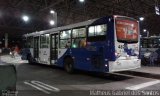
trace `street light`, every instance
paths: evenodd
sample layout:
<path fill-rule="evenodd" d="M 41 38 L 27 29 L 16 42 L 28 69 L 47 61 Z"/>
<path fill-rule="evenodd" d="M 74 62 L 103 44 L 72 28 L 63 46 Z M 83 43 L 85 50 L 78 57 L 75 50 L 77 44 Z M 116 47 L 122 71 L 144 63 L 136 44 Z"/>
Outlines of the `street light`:
<path fill-rule="evenodd" d="M 143 28 L 143 32 L 146 32 L 148 30 L 144 29 Z"/>
<path fill-rule="evenodd" d="M 29 17 L 25 15 L 21 18 L 26 22 L 30 21 L 29 20 Z"/>
<path fill-rule="evenodd" d="M 79 0 L 79 2 L 83 3 L 85 0 Z"/>
<path fill-rule="evenodd" d="M 140 21 L 144 21 L 144 17 L 140 17 L 139 19 Z"/>
<path fill-rule="evenodd" d="M 54 10 L 50 10 L 50 13 L 53 14 L 56 12 Z"/>
<path fill-rule="evenodd" d="M 51 26 L 55 25 L 55 21 L 54 20 L 51 20 L 49 21 L 50 25 L 53 25 Z"/>
<path fill-rule="evenodd" d="M 56 28 L 57 26 L 57 12 L 53 11 L 55 10 L 50 10 L 50 14 L 53 16 L 53 20 L 48 21 L 50 22 L 50 26 L 51 24 L 53 27 L 53 24 Z"/>
<path fill-rule="evenodd" d="M 146 33 L 147 37 L 149 37 L 149 31 L 145 29 L 143 29 L 143 32 Z"/>

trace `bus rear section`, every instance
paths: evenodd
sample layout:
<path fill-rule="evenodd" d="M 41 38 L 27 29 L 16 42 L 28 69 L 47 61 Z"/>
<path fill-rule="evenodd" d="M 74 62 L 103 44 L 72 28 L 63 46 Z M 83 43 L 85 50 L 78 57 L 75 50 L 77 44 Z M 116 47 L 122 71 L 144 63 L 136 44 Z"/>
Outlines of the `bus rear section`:
<path fill-rule="evenodd" d="M 115 22 L 115 27 L 114 25 L 115 32 L 114 36 L 115 38 L 114 42 L 115 46 L 115 54 L 114 61 L 109 61 L 109 72 L 123 71 L 128 70 L 139 68 L 141 67 L 141 60 L 139 58 L 139 28 L 139 24 L 137 20 L 131 18 L 119 16 L 115 16 L 114 18 Z"/>

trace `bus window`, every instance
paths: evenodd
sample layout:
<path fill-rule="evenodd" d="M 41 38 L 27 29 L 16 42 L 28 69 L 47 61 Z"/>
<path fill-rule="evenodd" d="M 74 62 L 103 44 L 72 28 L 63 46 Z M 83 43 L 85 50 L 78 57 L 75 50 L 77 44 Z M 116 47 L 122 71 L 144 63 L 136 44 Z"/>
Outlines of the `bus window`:
<path fill-rule="evenodd" d="M 104 25 L 91 26 L 89 28 L 89 34 L 87 35 L 92 36 L 99 36 L 107 34 L 106 33 L 107 28 L 106 24 L 102 24 Z"/>
<path fill-rule="evenodd" d="M 141 39 L 141 42 L 142 48 L 147 48 L 149 44 L 148 43 L 148 39 Z"/>
<path fill-rule="evenodd" d="M 81 39 L 80 44 L 81 49 L 82 48 L 86 47 L 86 38 L 82 38 L 84 39 Z"/>
<path fill-rule="evenodd" d="M 49 48 L 49 34 L 43 34 L 45 35 L 41 35 L 40 38 L 40 48 Z"/>
<path fill-rule="evenodd" d="M 159 46 L 158 47 L 159 41 L 156 37 L 153 41 L 153 48 L 158 48 Z"/>
<path fill-rule="evenodd" d="M 86 29 L 85 28 L 82 28 L 78 29 L 73 29 L 72 35 L 72 39 L 73 38 L 86 37 Z"/>
<path fill-rule="evenodd" d="M 96 28 L 95 29 L 96 35 L 105 35 L 106 31 L 106 26 L 104 25 L 99 25 L 94 27 Z"/>
<path fill-rule="evenodd" d="M 90 26 L 89 28 L 89 32 L 88 36 L 95 36 L 95 27 L 94 26 Z"/>
<path fill-rule="evenodd" d="M 69 48 L 71 45 L 71 30 L 65 30 L 67 31 L 62 31 L 60 34 L 60 48 Z"/>
<path fill-rule="evenodd" d="M 107 25 L 105 24 L 101 24 L 103 25 L 90 26 L 88 29 L 88 36 L 87 40 L 90 42 L 91 42 L 94 41 L 92 42 L 97 41 L 102 41 L 106 39 L 107 29 Z"/>
<path fill-rule="evenodd" d="M 85 42 L 83 43 L 87 42 L 83 40 L 85 40 L 86 36 L 86 28 L 80 28 L 78 29 L 73 29 L 72 34 L 72 48 L 76 48 L 85 47 L 85 45 L 86 44 L 82 44 L 83 42 L 81 41 L 83 41 Z"/>

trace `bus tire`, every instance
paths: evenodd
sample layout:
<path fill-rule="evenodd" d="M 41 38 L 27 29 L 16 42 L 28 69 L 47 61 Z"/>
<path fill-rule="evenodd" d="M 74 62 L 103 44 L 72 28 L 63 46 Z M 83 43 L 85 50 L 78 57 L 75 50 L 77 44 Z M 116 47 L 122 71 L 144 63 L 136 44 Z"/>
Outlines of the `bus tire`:
<path fill-rule="evenodd" d="M 34 64 L 33 59 L 31 55 L 28 55 L 27 58 L 29 64 L 33 64 L 33 62 Z"/>
<path fill-rule="evenodd" d="M 68 74 L 69 72 L 70 74 L 74 72 L 74 62 L 72 58 L 70 57 L 68 57 L 64 59 L 64 68 Z"/>

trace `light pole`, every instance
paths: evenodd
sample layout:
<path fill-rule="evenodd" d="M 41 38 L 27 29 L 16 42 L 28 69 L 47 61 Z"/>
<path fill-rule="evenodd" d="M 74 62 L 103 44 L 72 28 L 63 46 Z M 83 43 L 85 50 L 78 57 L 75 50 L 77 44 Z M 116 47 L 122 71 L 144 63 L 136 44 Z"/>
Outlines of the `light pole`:
<path fill-rule="evenodd" d="M 146 33 L 146 36 L 149 37 L 149 31 L 145 29 L 143 29 L 143 32 Z"/>
<path fill-rule="evenodd" d="M 147 37 L 149 37 L 149 31 L 147 31 Z"/>
<path fill-rule="evenodd" d="M 51 26 L 55 25 L 53 26 L 57 27 L 57 12 L 53 11 L 55 10 L 50 10 L 50 14 L 52 14 L 53 18 L 54 19 L 49 21 Z"/>
<path fill-rule="evenodd" d="M 147 30 L 142 28 L 142 24 L 145 18 L 143 17 L 139 17 L 139 22 L 140 28 L 140 32 L 142 36 L 140 37 L 144 37 L 145 36 L 144 32 L 145 34 Z M 142 29 L 143 29 L 143 30 L 142 31 Z M 147 36 L 148 38 L 148 35 Z"/>

